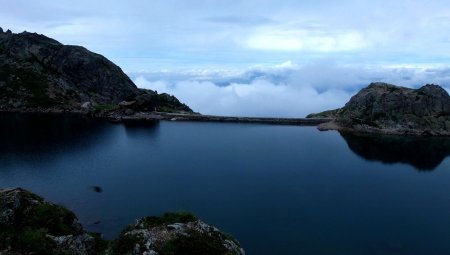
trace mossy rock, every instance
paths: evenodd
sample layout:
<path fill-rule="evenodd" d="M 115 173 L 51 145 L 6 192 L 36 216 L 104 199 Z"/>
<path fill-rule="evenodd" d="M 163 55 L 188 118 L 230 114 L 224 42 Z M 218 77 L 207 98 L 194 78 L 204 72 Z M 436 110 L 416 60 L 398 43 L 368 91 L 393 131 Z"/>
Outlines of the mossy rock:
<path fill-rule="evenodd" d="M 74 213 L 61 206 L 50 203 L 38 196 L 22 189 L 9 189 L 5 190 L 0 190 L 0 226 L 0 254 L 35 254 L 70 254 L 71 250 L 66 247 L 58 245 L 52 237 L 69 236 L 76 236 L 85 234 Z"/>
<path fill-rule="evenodd" d="M 50 203 L 38 196 L 22 189 L 0 189 L 0 254 L 105 254 L 133 254 L 153 251 L 163 255 L 192 254 L 201 255 L 205 254 L 214 255 L 244 254 L 238 242 L 232 237 L 201 221 L 190 212 L 166 213 L 158 217 L 151 216 L 140 219 L 136 224 L 128 226 L 116 240 L 111 242 L 104 240 L 98 233 L 89 233 L 81 227 L 74 213 L 61 206 Z"/>
<path fill-rule="evenodd" d="M 166 213 L 159 217 L 155 216 L 144 217 L 141 221 L 143 225 L 145 228 L 171 224 L 178 223 L 185 223 L 192 222 L 198 220 L 196 216 L 189 212 L 176 212 L 174 213 Z"/>
<path fill-rule="evenodd" d="M 191 213 L 185 212 L 180 212 L 176 213 L 167 213 L 159 217 L 145 217 L 139 220 L 134 224 L 127 227 L 113 244 L 113 254 L 130 254 L 147 252 L 151 254 L 155 252 L 161 255 L 188 255 L 192 254 L 201 255 L 214 255 L 245 254 L 240 245 L 235 238 L 222 232 L 216 228 L 201 221 Z"/>
<path fill-rule="evenodd" d="M 205 234 L 201 234 L 197 232 L 192 232 L 187 236 L 180 236 L 163 244 L 161 248 L 156 251 L 161 255 L 202 255 L 223 254 L 227 254 L 228 250 L 224 247 L 221 240 Z"/>

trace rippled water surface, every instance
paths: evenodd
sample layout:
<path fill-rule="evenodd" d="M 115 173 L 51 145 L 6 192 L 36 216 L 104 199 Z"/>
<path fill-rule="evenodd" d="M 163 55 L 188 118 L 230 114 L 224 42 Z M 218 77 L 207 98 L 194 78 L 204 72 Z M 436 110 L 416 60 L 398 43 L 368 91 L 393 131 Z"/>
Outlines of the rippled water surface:
<path fill-rule="evenodd" d="M 103 233 L 108 238 L 114 238 L 124 226 L 143 216 L 160 214 L 167 211 L 191 211 L 204 220 L 236 236 L 249 254 L 450 254 L 450 159 L 450 142 L 446 139 L 424 139 L 350 135 L 333 132 L 319 132 L 313 127 L 281 126 L 271 125 L 181 122 L 162 122 L 146 125 L 116 124 L 73 116 L 61 117 L 7 114 L 0 116 L 0 187 L 20 186 L 30 190 L 53 202 L 59 203 L 74 211 L 87 229 Z M 94 186 L 101 187 L 102 193 L 95 192 Z"/>

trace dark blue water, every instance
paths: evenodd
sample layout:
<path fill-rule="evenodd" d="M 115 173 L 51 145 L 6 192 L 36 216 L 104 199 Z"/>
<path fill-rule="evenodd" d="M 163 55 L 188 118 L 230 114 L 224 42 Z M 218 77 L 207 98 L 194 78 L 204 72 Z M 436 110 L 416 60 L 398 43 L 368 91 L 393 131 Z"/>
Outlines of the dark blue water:
<path fill-rule="evenodd" d="M 162 122 L 151 125 L 116 124 L 76 117 L 23 116 L 9 114 L 0 116 L 0 187 L 21 186 L 74 211 L 87 229 L 103 233 L 109 238 L 114 238 L 124 226 L 143 216 L 160 214 L 167 211 L 191 211 L 204 220 L 236 236 L 249 254 L 450 254 L 450 159 L 450 142 L 444 139 L 424 139 L 352 136 L 333 132 L 319 132 L 313 127 L 280 126 L 272 125 L 180 122 Z M 103 193 L 93 192 L 92 186 L 101 186 Z"/>

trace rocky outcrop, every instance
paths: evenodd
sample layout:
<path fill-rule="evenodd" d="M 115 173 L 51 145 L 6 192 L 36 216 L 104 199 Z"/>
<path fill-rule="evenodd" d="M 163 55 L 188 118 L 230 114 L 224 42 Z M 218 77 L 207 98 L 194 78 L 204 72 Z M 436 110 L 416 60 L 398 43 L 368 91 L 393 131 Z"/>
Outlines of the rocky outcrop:
<path fill-rule="evenodd" d="M 188 213 L 167 213 L 160 217 L 147 217 L 140 219 L 134 224 L 129 226 L 114 243 L 113 248 L 114 253 L 121 254 L 183 254 L 188 255 L 229 254 L 244 255 L 245 253 L 236 240 L 232 237 L 223 233 L 216 228 L 205 223 Z"/>
<path fill-rule="evenodd" d="M 62 207 L 48 202 L 34 194 L 19 188 L 14 189 L 0 189 L 0 254 L 72 254 L 79 255 L 102 254 L 144 254 L 163 255 L 167 254 L 176 255 L 202 254 L 219 255 L 241 255 L 246 254 L 234 238 L 203 222 L 190 213 L 167 213 L 160 217 L 147 217 L 137 220 L 135 224 L 128 226 L 115 241 L 105 241 L 97 234 L 85 231 L 73 213 Z"/>
<path fill-rule="evenodd" d="M 33 194 L 22 189 L 5 189 L 0 191 L 0 254 L 78 254 L 82 255 L 95 253 L 95 247 L 96 243 L 95 238 L 85 231 L 74 214 L 66 209 L 60 206 L 52 204 Z"/>
<path fill-rule="evenodd" d="M 187 106 L 179 102 L 175 97 L 164 94 L 158 94 L 154 91 L 139 89 L 120 68 L 104 57 L 79 46 L 64 45 L 55 40 L 39 34 L 26 32 L 16 34 L 0 30 L 0 110 L 21 111 L 47 110 L 52 111 L 82 111 L 112 108 L 122 101 L 139 101 L 141 105 L 134 107 L 138 110 L 182 111 L 192 112 Z"/>
<path fill-rule="evenodd" d="M 418 89 L 412 89 L 384 83 L 372 83 L 352 97 L 348 103 L 343 108 L 333 111 L 335 119 L 334 123 L 329 123 L 318 127 L 321 129 L 335 129 L 368 133 L 374 133 L 414 135 L 450 136 L 450 97 L 444 89 L 437 85 L 426 85 Z M 309 117 L 316 117 L 313 114 Z"/>

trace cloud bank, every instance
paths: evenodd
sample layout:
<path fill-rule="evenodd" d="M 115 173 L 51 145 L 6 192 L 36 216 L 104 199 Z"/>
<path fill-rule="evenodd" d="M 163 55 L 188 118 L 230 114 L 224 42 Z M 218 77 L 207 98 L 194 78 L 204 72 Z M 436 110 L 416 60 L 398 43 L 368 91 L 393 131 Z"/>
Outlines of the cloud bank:
<path fill-rule="evenodd" d="M 342 90 L 328 90 L 323 93 L 319 93 L 313 88 L 305 86 L 305 87 L 296 88 L 287 84 L 275 84 L 265 80 L 255 80 L 248 84 L 233 83 L 227 86 L 220 86 L 212 82 L 206 81 L 195 81 L 189 80 L 172 83 L 165 81 L 158 81 L 152 82 L 147 80 L 141 76 L 134 81 L 141 87 L 153 89 L 158 91 L 176 95 L 182 101 L 188 104 L 194 111 L 206 114 L 232 116 L 249 116 L 272 117 L 301 117 L 320 108 L 334 108 L 342 104 L 350 95 Z"/>
<path fill-rule="evenodd" d="M 243 71 L 235 70 L 205 70 L 201 69 L 180 71 L 142 72 L 129 74 L 139 87 L 151 89 L 174 95 L 187 104 L 195 111 L 205 114 L 242 116 L 277 117 L 303 117 L 308 114 L 341 107 L 349 100 L 351 96 L 371 82 L 381 81 L 414 88 L 430 83 L 440 84 L 449 91 L 450 77 L 450 68 L 440 67 L 367 67 L 341 66 L 327 62 L 299 66 L 289 61 L 273 67 L 252 67 Z"/>

